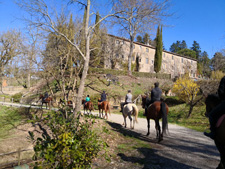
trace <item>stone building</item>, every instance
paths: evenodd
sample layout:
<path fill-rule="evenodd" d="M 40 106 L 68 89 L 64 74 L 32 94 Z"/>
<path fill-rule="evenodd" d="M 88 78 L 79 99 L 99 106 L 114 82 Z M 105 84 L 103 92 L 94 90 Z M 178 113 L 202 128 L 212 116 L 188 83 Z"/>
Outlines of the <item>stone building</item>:
<path fill-rule="evenodd" d="M 182 56 L 178 54 L 170 52 L 164 50 L 162 56 L 162 62 L 160 74 L 161 73 L 171 74 L 171 77 L 179 76 L 183 74 L 187 71 L 189 72 L 190 77 L 194 78 L 196 77 L 197 69 L 197 60 L 193 58 Z M 124 69 L 123 64 L 128 62 L 129 49 L 130 45 L 130 41 L 127 39 L 111 35 L 108 35 L 108 43 L 107 45 L 108 51 L 105 58 L 104 65 L 105 68 Z M 132 63 L 134 64 L 138 62 L 139 63 L 139 67 L 138 71 L 141 72 L 147 72 L 154 73 L 154 65 L 155 47 L 148 45 L 136 42 L 134 42 L 134 49 L 132 57 Z"/>

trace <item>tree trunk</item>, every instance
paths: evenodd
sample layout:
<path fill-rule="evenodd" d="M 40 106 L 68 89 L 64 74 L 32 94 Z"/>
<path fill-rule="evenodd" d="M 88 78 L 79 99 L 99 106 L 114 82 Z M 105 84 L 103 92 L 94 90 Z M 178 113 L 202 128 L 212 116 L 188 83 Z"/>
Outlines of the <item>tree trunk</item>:
<path fill-rule="evenodd" d="M 128 57 L 128 75 L 132 75 L 131 65 L 132 61 L 133 47 L 133 41 L 134 39 L 132 35 L 130 38 L 131 39 L 130 46 L 130 51 Z"/>
<path fill-rule="evenodd" d="M 190 106 L 187 118 L 189 118 L 190 117 L 193 110 L 193 107 L 195 106 L 191 105 Z"/>
<path fill-rule="evenodd" d="M 90 51 L 89 47 L 90 43 L 90 35 L 88 31 L 89 14 L 90 8 L 90 0 L 87 0 L 87 6 L 86 10 L 87 10 L 86 16 L 85 33 L 85 54 L 86 58 L 85 56 L 84 66 L 81 79 L 80 82 L 79 89 L 78 87 L 78 92 L 76 100 L 75 108 L 74 112 L 74 116 L 76 116 L 77 112 L 79 112 L 81 109 L 81 102 L 84 90 L 85 80 L 86 79 L 89 66 L 90 55 Z"/>

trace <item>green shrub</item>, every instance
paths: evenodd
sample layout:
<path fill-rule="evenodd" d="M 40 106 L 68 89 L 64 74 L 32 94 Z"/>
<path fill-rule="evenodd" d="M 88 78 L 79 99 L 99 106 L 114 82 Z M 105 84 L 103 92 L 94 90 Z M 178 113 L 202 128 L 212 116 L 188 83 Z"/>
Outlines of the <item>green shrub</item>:
<path fill-rule="evenodd" d="M 35 154 L 33 160 L 42 159 L 37 162 L 35 167 L 54 168 L 66 168 L 70 169 L 75 168 L 90 168 L 92 160 L 97 157 L 99 151 L 106 148 L 106 144 L 99 139 L 99 135 L 92 129 L 95 122 L 93 119 L 86 117 L 82 117 L 82 123 L 79 117 L 75 119 L 73 113 L 66 118 L 65 119 L 64 114 L 61 110 L 56 112 L 49 112 L 46 118 L 42 119 L 42 123 L 40 127 L 40 123 L 38 117 L 35 118 L 39 121 L 35 121 L 39 126 L 43 134 L 37 138 L 35 137 L 33 132 L 29 133 L 31 138 L 35 144 L 34 149 Z M 47 126 L 48 128 L 46 131 L 42 126 Z"/>
<path fill-rule="evenodd" d="M 17 93 L 16 95 L 15 93 L 12 97 L 14 102 L 15 102 L 19 103 L 22 97 L 22 93 Z"/>
<path fill-rule="evenodd" d="M 152 78 L 156 78 L 154 77 L 161 79 L 171 79 L 171 75 L 169 74 L 152 73 L 146 72 L 138 72 L 134 71 L 133 73 L 132 71 L 132 75 L 136 77 L 141 77 Z M 105 74 L 120 75 L 127 75 L 128 72 L 127 71 L 117 70 L 111 69 L 95 68 L 89 68 L 89 73 L 94 73 Z"/>

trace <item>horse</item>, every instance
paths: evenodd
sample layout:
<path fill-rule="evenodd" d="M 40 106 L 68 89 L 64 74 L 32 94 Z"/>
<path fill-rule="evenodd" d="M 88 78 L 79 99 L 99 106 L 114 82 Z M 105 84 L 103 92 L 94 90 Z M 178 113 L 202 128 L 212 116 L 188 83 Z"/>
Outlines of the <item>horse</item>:
<path fill-rule="evenodd" d="M 84 106 L 84 114 L 86 110 L 87 114 L 89 114 L 90 112 L 90 115 L 92 110 L 94 110 L 94 107 L 92 102 L 91 101 L 85 102 L 84 98 L 82 101 L 82 103 Z M 88 112 L 89 109 L 89 113 Z"/>
<path fill-rule="evenodd" d="M 220 168 L 223 169 L 225 168 L 225 121 L 224 114 L 218 121 L 216 126 L 216 135 L 214 141 L 217 148 L 220 154 L 220 162 L 217 168 L 220 169 Z M 213 94 L 209 94 L 206 98 L 205 100 L 206 110 L 205 115 L 207 118 L 209 114 L 213 108 L 217 106 L 217 105 L 221 103 L 221 101 L 217 95 Z"/>
<path fill-rule="evenodd" d="M 53 101 L 52 97 L 48 97 L 44 99 L 44 95 L 42 94 L 40 94 L 39 99 L 40 101 L 40 98 L 42 103 L 41 106 L 41 110 L 44 103 L 46 104 L 46 110 L 47 108 L 47 104 L 49 107 L 49 109 L 51 109 L 51 105 Z"/>
<path fill-rule="evenodd" d="M 107 112 L 109 112 L 110 115 L 110 105 L 108 101 L 102 101 L 102 103 L 100 97 L 98 100 L 99 117 L 101 118 L 101 114 L 102 114 L 102 118 L 104 118 L 106 117 L 107 120 L 108 118 Z M 104 117 L 103 114 L 103 110 L 105 112 L 105 116 Z"/>
<path fill-rule="evenodd" d="M 129 104 L 124 105 L 122 115 L 123 113 L 124 121 L 125 129 L 127 125 L 126 121 L 126 117 L 128 116 L 130 120 L 130 128 L 133 129 L 134 129 L 135 122 L 135 120 L 137 124 L 138 123 L 137 119 L 138 115 L 138 109 L 136 105 L 137 104 L 131 103 L 127 103 Z M 132 117 L 130 116 L 134 115 L 132 116 L 136 118 L 133 120 L 133 128 L 132 125 Z"/>
<path fill-rule="evenodd" d="M 150 105 L 149 106 L 147 102 L 147 96 L 142 96 L 142 108 L 146 109 L 144 108 L 147 106 L 148 106 L 147 109 L 146 116 L 147 122 L 148 126 L 147 124 L 148 129 L 147 136 L 149 136 L 150 132 L 150 119 L 153 119 L 155 122 L 156 134 L 156 138 L 158 138 L 158 142 L 159 142 L 163 140 L 163 136 L 164 132 L 166 135 L 166 131 L 168 128 L 168 123 L 167 118 L 168 110 L 169 112 L 168 106 L 165 102 L 161 101 L 156 101 Z M 162 117 L 162 131 L 161 133 L 161 128 L 159 123 L 159 119 L 161 119 Z"/>

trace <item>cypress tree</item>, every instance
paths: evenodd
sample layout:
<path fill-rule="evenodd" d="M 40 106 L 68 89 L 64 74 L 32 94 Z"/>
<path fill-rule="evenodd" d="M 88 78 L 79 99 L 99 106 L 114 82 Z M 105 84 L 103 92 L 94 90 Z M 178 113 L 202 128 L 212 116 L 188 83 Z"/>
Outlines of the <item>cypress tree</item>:
<path fill-rule="evenodd" d="M 161 27 L 161 31 L 159 26 L 158 25 L 156 40 L 156 46 L 155 53 L 154 66 L 154 70 L 157 74 L 161 69 L 162 57 L 163 46 L 162 39 L 162 25 Z"/>

